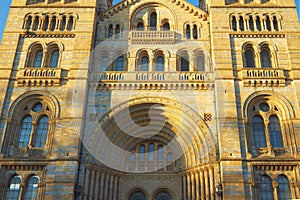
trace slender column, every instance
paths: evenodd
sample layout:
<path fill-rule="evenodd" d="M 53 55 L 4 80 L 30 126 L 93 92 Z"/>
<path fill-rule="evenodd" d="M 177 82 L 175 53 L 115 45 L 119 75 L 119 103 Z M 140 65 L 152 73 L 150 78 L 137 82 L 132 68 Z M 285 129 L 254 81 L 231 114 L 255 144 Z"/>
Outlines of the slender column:
<path fill-rule="evenodd" d="M 119 177 L 117 176 L 115 176 L 114 182 L 114 186 L 113 193 L 114 191 L 113 196 L 113 200 L 118 200 L 118 196 L 119 184 Z"/>
<path fill-rule="evenodd" d="M 206 168 L 204 172 L 205 186 L 205 199 L 209 199 L 210 193 L 209 185 L 208 172 Z"/>
<path fill-rule="evenodd" d="M 213 168 L 209 168 L 209 173 L 210 187 L 210 191 L 211 199 L 213 200 L 215 196 L 214 193 L 214 187 L 215 189 L 214 182 L 214 177 Z"/>
<path fill-rule="evenodd" d="M 186 175 L 184 175 L 182 176 L 183 188 L 183 200 L 185 200 L 187 198 L 187 194 L 186 181 Z"/>
<path fill-rule="evenodd" d="M 200 193 L 201 197 L 201 200 L 205 199 L 205 186 L 203 178 L 204 178 L 204 172 L 202 171 L 200 171 L 199 175 L 200 181 L 201 195 Z"/>
<path fill-rule="evenodd" d="M 89 182 L 88 194 L 89 198 L 95 198 L 93 197 L 95 184 L 94 185 L 95 181 L 95 172 L 94 170 L 90 172 L 90 179 L 88 180 Z"/>
<path fill-rule="evenodd" d="M 200 172 L 196 171 L 195 176 L 195 180 L 196 194 L 196 200 L 200 200 L 200 194 L 199 181 L 200 181 L 199 178 L 199 173 Z"/>
<path fill-rule="evenodd" d="M 191 173 L 191 199 L 194 200 L 195 200 L 195 184 L 194 173 Z"/>
<path fill-rule="evenodd" d="M 191 178 L 190 174 L 187 174 L 187 196 L 188 198 L 186 199 L 190 200 L 191 198 Z"/>
<path fill-rule="evenodd" d="M 104 183 L 105 181 L 104 188 L 104 200 L 108 200 L 108 196 L 109 186 L 109 174 L 107 174 L 105 175 L 105 179 Z"/>
<path fill-rule="evenodd" d="M 96 171 L 95 174 L 96 172 L 95 179 L 95 184 L 94 193 L 94 197 L 95 199 L 99 199 L 99 194 L 100 190 L 99 185 L 100 187 L 100 175 L 101 177 L 100 172 Z"/>
<path fill-rule="evenodd" d="M 273 181 L 272 184 L 273 188 L 273 192 L 274 200 L 278 200 L 277 191 L 278 183 L 275 181 Z"/>
<path fill-rule="evenodd" d="M 262 31 L 264 30 L 268 30 L 266 28 L 266 22 L 265 18 L 261 18 Z"/>
<path fill-rule="evenodd" d="M 249 20 L 249 16 L 246 16 L 245 19 L 245 31 L 250 30 Z"/>
<path fill-rule="evenodd" d="M 114 176 L 112 175 L 110 176 L 109 185 L 109 193 L 108 200 L 112 200 L 113 194 L 114 179 Z"/>
<path fill-rule="evenodd" d="M 99 194 L 100 200 L 104 200 L 104 185 L 105 177 L 105 173 L 100 173 L 101 177 L 100 179 L 100 183 Z"/>
<path fill-rule="evenodd" d="M 90 170 L 86 168 L 85 167 L 85 171 L 84 186 L 84 190 L 83 199 L 88 199 L 89 184 L 90 174 Z"/>

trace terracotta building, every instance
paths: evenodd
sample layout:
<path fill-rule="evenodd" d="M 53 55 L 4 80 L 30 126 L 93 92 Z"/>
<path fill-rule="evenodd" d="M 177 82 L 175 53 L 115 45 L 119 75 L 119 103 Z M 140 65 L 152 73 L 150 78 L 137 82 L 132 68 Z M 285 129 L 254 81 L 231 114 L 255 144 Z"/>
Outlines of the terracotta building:
<path fill-rule="evenodd" d="M 124 0 L 114 5 L 108 0 L 13 0 L 0 47 L 0 137 L 0 199 L 15 200 L 51 199 L 140 200 L 267 199 L 300 199 L 300 30 L 294 0 L 199 0 L 199 7 L 182 0 Z"/>

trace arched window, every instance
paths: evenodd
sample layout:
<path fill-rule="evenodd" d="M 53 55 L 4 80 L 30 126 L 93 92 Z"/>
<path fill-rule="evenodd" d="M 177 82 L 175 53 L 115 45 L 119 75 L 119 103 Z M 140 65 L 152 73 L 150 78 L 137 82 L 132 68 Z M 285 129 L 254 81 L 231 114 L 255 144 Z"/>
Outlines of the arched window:
<path fill-rule="evenodd" d="M 56 68 L 58 65 L 59 55 L 59 51 L 57 50 L 53 50 L 51 54 L 49 67 L 52 68 Z"/>
<path fill-rule="evenodd" d="M 60 30 L 63 31 L 65 30 L 66 26 L 66 18 L 64 15 L 61 20 L 61 25 Z"/>
<path fill-rule="evenodd" d="M 163 192 L 159 192 L 155 197 L 155 200 L 172 200 L 172 198 L 170 194 L 168 192 L 164 191 Z"/>
<path fill-rule="evenodd" d="M 203 54 L 201 54 L 197 56 L 196 59 L 196 71 L 205 71 L 205 59 Z"/>
<path fill-rule="evenodd" d="M 149 161 L 153 161 L 154 159 L 154 144 L 152 143 L 150 143 L 148 147 L 148 159 Z"/>
<path fill-rule="evenodd" d="M 237 21 L 235 16 L 232 16 L 232 30 L 237 31 Z"/>
<path fill-rule="evenodd" d="M 244 54 L 245 54 L 246 67 L 249 68 L 255 68 L 255 56 L 254 51 L 252 47 L 246 49 Z"/>
<path fill-rule="evenodd" d="M 254 31 L 254 21 L 252 16 L 249 16 L 249 29 L 252 31 Z"/>
<path fill-rule="evenodd" d="M 134 161 L 135 160 L 135 156 L 134 153 L 131 153 L 130 156 L 130 161 Z"/>
<path fill-rule="evenodd" d="M 275 15 L 273 18 L 273 24 L 274 30 L 279 31 L 278 21 Z"/>
<path fill-rule="evenodd" d="M 145 160 L 145 146 L 143 145 L 142 144 L 139 148 L 139 159 L 141 160 Z"/>
<path fill-rule="evenodd" d="M 30 30 L 32 23 L 32 18 L 30 15 L 27 20 L 27 23 L 25 28 L 28 30 Z"/>
<path fill-rule="evenodd" d="M 29 145 L 30 137 L 32 129 L 32 118 L 31 116 L 27 116 L 22 119 L 20 128 L 19 132 L 18 141 L 18 147 L 20 148 L 27 147 Z"/>
<path fill-rule="evenodd" d="M 271 31 L 271 22 L 269 16 L 266 16 L 266 27 L 268 31 Z"/>
<path fill-rule="evenodd" d="M 244 20 L 242 16 L 240 16 L 239 19 L 239 27 L 241 31 L 244 31 Z"/>
<path fill-rule="evenodd" d="M 118 71 L 124 71 L 124 56 L 120 56 L 116 59 L 116 63 L 115 70 Z"/>
<path fill-rule="evenodd" d="M 271 56 L 269 48 L 266 47 L 262 49 L 260 53 L 261 62 L 262 68 L 270 68 L 272 67 L 271 60 Z"/>
<path fill-rule="evenodd" d="M 113 26 L 114 25 L 110 24 L 108 30 L 108 37 L 111 38 L 112 38 L 113 34 Z"/>
<path fill-rule="evenodd" d="M 164 61 L 165 63 L 164 58 L 163 56 L 158 56 L 156 59 L 155 66 L 155 70 L 158 71 L 164 71 Z"/>
<path fill-rule="evenodd" d="M 26 188 L 24 196 L 24 200 L 36 200 L 38 197 L 38 186 L 39 178 L 37 176 L 33 176 L 28 180 L 27 184 L 27 188 Z"/>
<path fill-rule="evenodd" d="M 193 28 L 193 39 L 198 39 L 198 34 L 197 25 L 194 25 Z"/>
<path fill-rule="evenodd" d="M 270 138 L 270 142 L 273 148 L 274 147 L 283 147 L 283 145 L 282 134 L 279 120 L 277 116 L 275 115 L 271 115 L 269 119 L 269 123 L 268 127 Z"/>
<path fill-rule="evenodd" d="M 10 181 L 8 191 L 7 189 L 6 198 L 4 199 L 9 200 L 17 200 L 19 199 L 20 187 L 21 181 L 21 177 L 19 176 L 14 176 Z"/>
<path fill-rule="evenodd" d="M 138 22 L 137 26 L 137 30 L 144 30 L 144 23 L 142 22 Z"/>
<path fill-rule="evenodd" d="M 187 25 L 186 28 L 186 38 L 189 39 L 191 38 L 191 34 L 190 25 Z"/>
<path fill-rule="evenodd" d="M 34 30 L 34 31 L 38 29 L 39 27 L 39 18 L 37 15 L 34 19 L 34 22 L 32 30 Z"/>
<path fill-rule="evenodd" d="M 38 49 L 35 53 L 33 67 L 36 68 L 40 68 L 42 64 L 43 55 L 43 51 L 41 48 L 39 51 Z"/>
<path fill-rule="evenodd" d="M 260 18 L 258 15 L 256 18 L 256 29 L 259 31 L 261 31 L 261 23 Z"/>
<path fill-rule="evenodd" d="M 56 29 L 56 18 L 57 17 L 53 16 L 51 21 L 50 30 L 53 31 Z"/>
<path fill-rule="evenodd" d="M 284 175 L 279 175 L 278 178 L 278 186 L 277 191 L 278 199 L 283 200 L 288 200 L 292 199 L 291 195 L 290 184 L 288 178 Z"/>
<path fill-rule="evenodd" d="M 149 71 L 149 60 L 148 56 L 142 56 L 141 58 L 141 62 L 140 71 Z"/>
<path fill-rule="evenodd" d="M 167 161 L 173 161 L 173 157 L 172 153 L 168 153 L 167 156 Z"/>
<path fill-rule="evenodd" d="M 44 20 L 43 30 L 46 31 L 48 30 L 49 26 L 49 18 L 47 15 Z"/>
<path fill-rule="evenodd" d="M 165 31 L 169 31 L 170 30 L 170 26 L 168 22 L 165 22 L 163 25 L 163 30 Z"/>
<path fill-rule="evenodd" d="M 49 123 L 48 116 L 42 116 L 38 121 L 36 129 L 33 143 L 33 147 L 44 147 L 46 143 L 48 135 L 48 129 Z"/>
<path fill-rule="evenodd" d="M 266 175 L 262 175 L 260 178 L 260 199 L 268 200 L 272 200 L 274 199 L 273 192 L 272 181 L 270 177 Z"/>
<path fill-rule="evenodd" d="M 160 145 L 159 144 L 157 153 L 158 161 L 163 161 L 164 159 L 164 150 L 162 145 Z"/>
<path fill-rule="evenodd" d="M 150 15 L 150 24 L 149 22 L 150 26 L 150 30 L 156 30 L 157 24 L 157 16 L 156 12 L 152 12 Z"/>
<path fill-rule="evenodd" d="M 265 128 L 264 122 L 262 117 L 258 115 L 257 115 L 252 118 L 252 131 L 254 139 L 255 147 L 257 148 L 266 147 L 266 143 Z"/>
<path fill-rule="evenodd" d="M 134 192 L 130 195 L 129 200 L 146 200 L 146 198 L 145 194 L 141 191 L 136 191 Z"/>
<path fill-rule="evenodd" d="M 102 57 L 101 60 L 101 67 L 100 71 L 103 72 L 101 71 L 106 71 L 108 68 L 108 57 L 104 56 L 106 57 Z"/>
<path fill-rule="evenodd" d="M 181 70 L 182 71 L 189 71 L 189 61 L 187 56 L 184 56 L 180 58 Z"/>
<path fill-rule="evenodd" d="M 116 38 L 117 40 L 120 36 L 120 25 L 118 23 L 116 26 Z"/>
<path fill-rule="evenodd" d="M 74 23 L 74 17 L 72 16 L 69 17 L 68 26 L 68 31 L 71 31 L 73 29 Z"/>

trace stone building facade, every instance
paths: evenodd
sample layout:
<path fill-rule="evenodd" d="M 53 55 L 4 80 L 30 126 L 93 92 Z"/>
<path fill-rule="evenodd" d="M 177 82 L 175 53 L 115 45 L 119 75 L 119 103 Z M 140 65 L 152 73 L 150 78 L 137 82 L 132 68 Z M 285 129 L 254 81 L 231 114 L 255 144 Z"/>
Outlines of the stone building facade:
<path fill-rule="evenodd" d="M 0 103 L 1 107 L 0 130 L 0 198 L 10 200 L 35 199 L 157 200 L 244 199 L 300 199 L 300 101 L 300 28 L 293 0 L 200 0 L 198 7 L 183 0 L 125 0 L 114 5 L 108 0 L 13 0 L 0 47 Z"/>

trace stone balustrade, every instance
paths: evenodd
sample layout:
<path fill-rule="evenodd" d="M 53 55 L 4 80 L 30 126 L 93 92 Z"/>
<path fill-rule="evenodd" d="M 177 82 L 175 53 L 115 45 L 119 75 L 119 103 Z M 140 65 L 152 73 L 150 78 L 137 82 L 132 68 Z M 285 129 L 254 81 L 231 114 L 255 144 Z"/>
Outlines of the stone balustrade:
<path fill-rule="evenodd" d="M 18 86 L 59 86 L 61 81 L 63 77 L 63 70 L 59 68 L 22 68 L 24 69 L 19 69 L 17 73 L 17 80 Z"/>
<path fill-rule="evenodd" d="M 158 82 L 202 82 L 209 81 L 213 78 L 211 78 L 212 74 L 211 73 L 203 72 L 124 72 L 106 71 L 108 72 L 96 73 L 91 73 L 90 76 L 90 81 L 111 82 L 119 82 L 117 81 L 124 82 Z"/>
<path fill-rule="evenodd" d="M 262 68 L 260 69 L 243 69 L 242 72 L 242 77 L 245 86 L 284 86 L 285 84 L 285 77 L 284 72 L 282 69 Z"/>
<path fill-rule="evenodd" d="M 138 30 L 134 30 L 129 33 L 129 40 L 131 43 L 132 44 L 174 44 L 175 42 L 176 36 L 176 32 L 174 31 L 148 31 Z"/>

